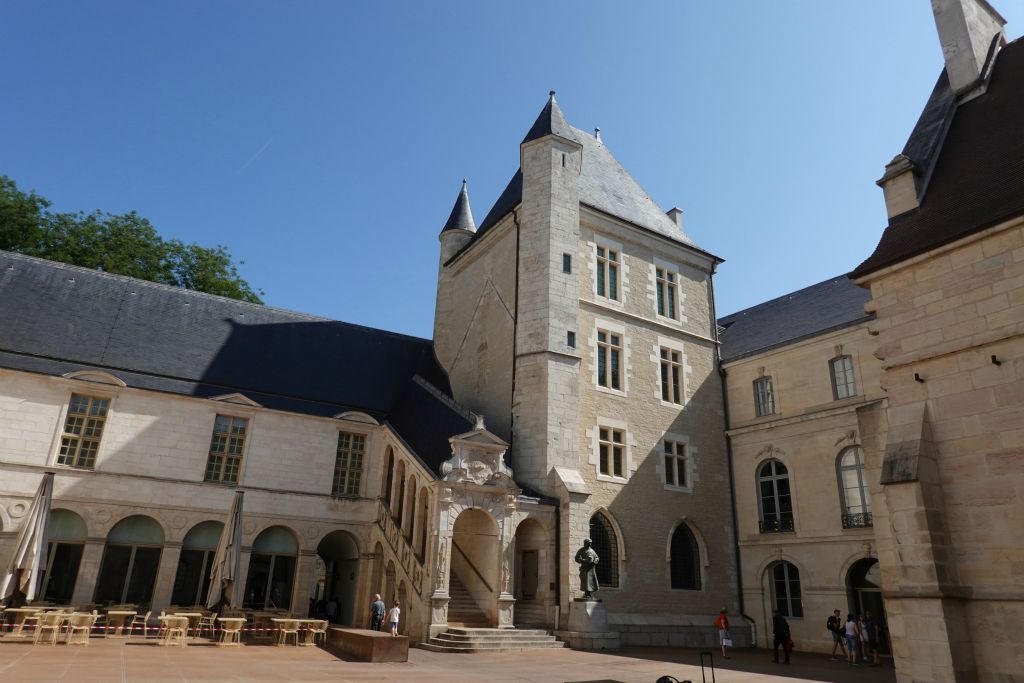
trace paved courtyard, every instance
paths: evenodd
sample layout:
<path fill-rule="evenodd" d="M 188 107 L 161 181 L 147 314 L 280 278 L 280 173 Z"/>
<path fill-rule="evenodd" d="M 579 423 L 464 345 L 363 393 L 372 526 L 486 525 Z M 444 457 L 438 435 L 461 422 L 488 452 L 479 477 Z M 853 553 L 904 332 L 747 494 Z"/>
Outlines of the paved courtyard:
<path fill-rule="evenodd" d="M 435 653 L 413 649 L 407 664 L 371 664 L 343 660 L 322 649 L 266 646 L 223 648 L 204 644 L 167 648 L 149 642 L 94 638 L 89 646 L 39 646 L 0 637 L 0 680 L 22 683 L 65 681 L 77 683 L 164 683 L 292 681 L 342 683 L 350 681 L 407 681 L 419 683 L 477 683 L 483 681 L 510 681 L 596 683 L 654 683 L 659 676 L 669 675 L 696 683 L 702 680 L 698 650 L 675 648 L 633 648 L 612 655 L 568 650 L 539 650 L 530 652 L 465 655 Z M 800 681 L 847 683 L 892 683 L 896 680 L 890 664 L 874 667 L 851 666 L 823 655 L 796 653 L 790 666 L 772 664 L 770 653 L 764 650 L 735 651 L 732 660 L 717 663 L 716 682 L 796 683 Z"/>

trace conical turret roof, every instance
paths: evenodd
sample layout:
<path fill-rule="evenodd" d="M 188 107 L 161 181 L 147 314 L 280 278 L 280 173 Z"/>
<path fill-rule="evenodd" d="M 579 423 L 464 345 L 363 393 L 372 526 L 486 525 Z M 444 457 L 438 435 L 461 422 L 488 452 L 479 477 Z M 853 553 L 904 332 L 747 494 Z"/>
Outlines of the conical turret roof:
<path fill-rule="evenodd" d="M 476 232 L 476 227 L 472 213 L 468 194 L 467 183 L 465 179 L 462 182 L 462 186 L 452 211 L 441 233 L 453 230 L 465 230 L 471 232 Z"/>
<path fill-rule="evenodd" d="M 521 143 L 525 143 L 552 134 L 571 140 L 575 139 L 571 127 L 567 122 L 555 99 L 555 91 L 551 90 L 549 94 L 549 100 Z"/>

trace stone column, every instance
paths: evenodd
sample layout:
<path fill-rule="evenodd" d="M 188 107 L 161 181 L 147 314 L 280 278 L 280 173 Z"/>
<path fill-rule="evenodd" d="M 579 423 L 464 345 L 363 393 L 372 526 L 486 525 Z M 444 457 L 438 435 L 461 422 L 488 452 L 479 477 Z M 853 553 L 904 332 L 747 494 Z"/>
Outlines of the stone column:
<path fill-rule="evenodd" d="M 81 605 L 93 602 L 100 566 L 102 559 L 105 542 L 105 538 L 89 538 L 85 543 L 71 602 L 75 605 Z"/>
<path fill-rule="evenodd" d="M 243 546 L 241 554 L 240 563 L 239 575 L 237 579 L 237 604 L 233 607 L 240 608 L 245 604 L 248 573 L 249 569 L 251 554 L 251 546 Z"/>
<path fill-rule="evenodd" d="M 181 542 L 166 542 L 163 548 L 151 600 L 151 608 L 156 615 L 160 610 L 165 609 L 171 602 L 174 581 L 179 563 L 181 551 Z"/>
<path fill-rule="evenodd" d="M 449 598 L 449 578 L 451 551 L 452 521 L 450 512 L 453 502 L 451 489 L 443 485 L 440 489 L 436 509 L 434 527 L 437 531 L 431 535 L 431 541 L 435 549 L 434 553 L 435 561 L 433 575 L 433 589 L 430 601 L 430 618 L 429 637 L 433 637 L 447 630 L 447 613 Z"/>
<path fill-rule="evenodd" d="M 373 601 L 372 597 L 376 590 L 372 584 L 374 563 L 377 556 L 373 553 L 362 553 L 359 558 L 358 569 L 358 580 L 354 598 L 355 602 L 352 608 L 352 628 L 369 628 L 371 623 L 369 612 L 370 605 Z"/>
<path fill-rule="evenodd" d="M 315 577 L 317 554 L 316 550 L 300 550 L 296 559 L 296 564 L 290 611 L 296 616 L 305 616 L 308 611 L 312 585 Z"/>
<path fill-rule="evenodd" d="M 509 629 L 514 628 L 514 609 L 515 599 L 512 593 L 512 574 L 514 562 L 514 533 L 513 528 L 516 509 L 516 495 L 508 494 L 500 504 L 499 528 L 501 545 L 498 557 L 499 566 L 498 571 L 499 581 L 497 601 L 498 623 L 498 628 Z"/>

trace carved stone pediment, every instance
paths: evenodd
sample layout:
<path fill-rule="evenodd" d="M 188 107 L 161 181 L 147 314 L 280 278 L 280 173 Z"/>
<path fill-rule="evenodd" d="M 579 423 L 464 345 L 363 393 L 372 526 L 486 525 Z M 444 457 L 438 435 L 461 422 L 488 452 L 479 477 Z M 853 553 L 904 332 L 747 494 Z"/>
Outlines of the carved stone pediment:
<path fill-rule="evenodd" d="M 478 420 L 476 427 L 472 431 L 449 438 L 453 456 L 442 464 L 441 469 L 444 481 L 483 486 L 493 486 L 512 489 L 516 487 L 512 477 L 512 470 L 504 463 L 504 456 L 509 444 L 485 429 L 482 420 Z"/>

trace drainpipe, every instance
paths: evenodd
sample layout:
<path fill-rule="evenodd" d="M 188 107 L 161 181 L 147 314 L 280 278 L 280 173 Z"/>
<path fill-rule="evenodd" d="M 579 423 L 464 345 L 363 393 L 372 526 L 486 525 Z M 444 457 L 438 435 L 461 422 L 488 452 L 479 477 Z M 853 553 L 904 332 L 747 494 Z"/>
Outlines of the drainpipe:
<path fill-rule="evenodd" d="M 730 488 L 730 504 L 734 541 L 733 546 L 736 570 L 736 578 L 740 616 L 751 624 L 753 631 L 753 645 L 757 647 L 757 621 L 746 614 L 743 588 L 742 565 L 739 543 L 739 534 L 733 456 L 730 437 L 726 432 L 725 439 L 728 475 Z M 730 428 L 730 418 L 728 398 L 726 386 L 726 370 L 722 367 L 721 352 L 721 346 L 719 339 L 713 285 L 714 266 L 708 278 L 708 292 L 711 311 L 712 337 L 715 342 L 715 352 L 716 364 L 720 378 L 723 410 L 726 430 Z"/>

